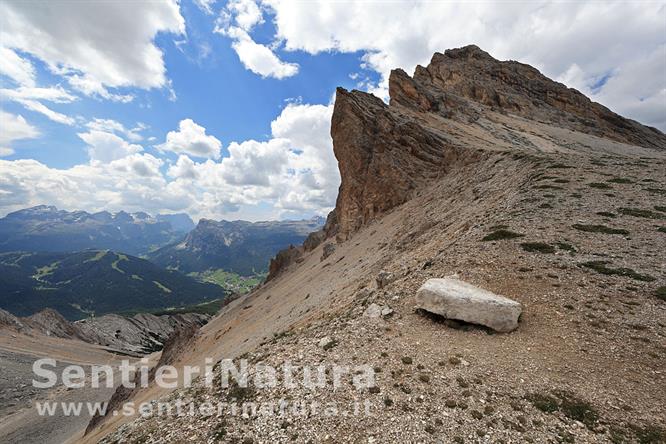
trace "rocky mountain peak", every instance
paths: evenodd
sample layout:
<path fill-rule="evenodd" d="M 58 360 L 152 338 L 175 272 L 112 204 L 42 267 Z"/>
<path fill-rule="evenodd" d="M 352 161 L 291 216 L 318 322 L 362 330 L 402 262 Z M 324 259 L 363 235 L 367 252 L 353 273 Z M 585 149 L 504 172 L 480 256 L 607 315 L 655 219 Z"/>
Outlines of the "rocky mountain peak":
<path fill-rule="evenodd" d="M 492 133 L 491 124 L 508 116 L 604 138 L 631 145 L 662 149 L 666 148 L 666 136 L 659 131 L 618 115 L 579 92 L 548 78 L 531 66 L 513 61 L 499 61 L 478 47 L 471 45 L 434 54 L 428 67 L 417 66 L 413 78 L 401 69 L 392 70 L 389 80 L 390 105 L 367 93 L 338 88 L 331 129 L 335 155 L 338 160 L 342 180 L 336 206 L 339 237 L 344 239 L 376 216 L 410 199 L 416 190 L 449 170 L 456 164 L 474 161 L 489 153 L 476 148 L 472 141 L 483 133 Z M 461 130 L 474 137 L 458 137 Z"/>

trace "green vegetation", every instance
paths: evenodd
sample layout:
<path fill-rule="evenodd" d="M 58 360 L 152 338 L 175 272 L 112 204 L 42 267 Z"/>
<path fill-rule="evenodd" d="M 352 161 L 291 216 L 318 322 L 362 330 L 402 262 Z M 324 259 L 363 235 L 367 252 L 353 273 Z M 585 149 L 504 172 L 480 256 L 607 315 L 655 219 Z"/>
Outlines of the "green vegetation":
<path fill-rule="evenodd" d="M 238 274 L 220 269 L 216 270 L 210 270 L 203 272 L 196 273 L 198 272 L 189 273 L 188 275 L 202 282 L 212 283 L 224 288 L 240 294 L 245 294 L 249 292 L 258 285 L 265 279 L 266 275 L 265 273 L 259 273 L 252 276 L 242 276 Z"/>
<path fill-rule="evenodd" d="M 660 227 L 656 230 L 663 233 L 666 233 L 666 227 Z"/>
<path fill-rule="evenodd" d="M 595 182 L 587 184 L 590 187 L 600 189 L 612 189 L 612 186 L 606 183 Z"/>
<path fill-rule="evenodd" d="M 100 250 L 91 258 L 84 261 L 84 263 L 93 262 L 95 262 L 101 260 L 108 252 L 108 250 Z"/>
<path fill-rule="evenodd" d="M 633 183 L 633 181 L 627 178 L 613 178 L 608 180 L 608 182 L 612 183 L 623 184 L 629 184 Z"/>
<path fill-rule="evenodd" d="M 662 196 L 666 195 L 666 189 L 652 188 L 644 188 L 644 190 L 649 192 L 649 193 L 662 195 Z"/>
<path fill-rule="evenodd" d="M 647 218 L 654 219 L 663 219 L 666 217 L 662 215 L 649 210 L 645 210 L 633 208 L 620 208 L 618 211 L 622 214 L 637 217 Z"/>
<path fill-rule="evenodd" d="M 652 276 L 640 274 L 629 268 L 624 267 L 618 268 L 611 268 L 606 266 L 611 262 L 607 261 L 589 261 L 581 264 L 582 267 L 589 268 L 601 274 L 608 275 L 616 275 L 628 277 L 639 281 L 650 282 L 656 280 Z"/>
<path fill-rule="evenodd" d="M 168 288 L 159 282 L 157 281 L 153 281 L 154 284 L 159 288 L 166 293 L 170 293 L 172 292 L 171 289 Z"/>
<path fill-rule="evenodd" d="M 599 419 L 599 415 L 595 408 L 589 403 L 576 397 L 572 394 L 565 392 L 558 392 L 554 396 L 547 394 L 536 393 L 526 394 L 525 399 L 532 403 L 534 407 L 545 413 L 549 413 L 560 412 L 567 417 L 571 419 L 582 423 L 589 428 L 594 427 Z"/>
<path fill-rule="evenodd" d="M 629 234 L 628 230 L 611 228 L 604 225 L 591 225 L 579 224 L 575 224 L 571 226 L 578 230 L 586 232 L 598 233 L 609 234 L 614 234 L 627 235 Z"/>
<path fill-rule="evenodd" d="M 525 251 L 530 252 L 546 253 L 551 254 L 555 252 L 555 248 L 547 243 L 537 242 L 529 242 L 527 243 L 521 243 L 521 246 Z"/>
<path fill-rule="evenodd" d="M 517 238 L 525 236 L 524 235 L 517 233 L 505 229 L 501 229 L 493 232 L 487 235 L 480 240 L 487 241 L 504 240 Z"/>
<path fill-rule="evenodd" d="M 115 253 L 116 257 L 116 260 L 112 262 L 111 267 L 115 270 L 123 274 L 126 274 L 123 270 L 118 267 L 118 263 L 121 261 L 128 261 L 128 257 L 126 255 L 118 253 Z"/>
<path fill-rule="evenodd" d="M 575 252 L 576 250 L 574 246 L 570 244 L 563 242 L 557 242 L 556 245 L 559 249 L 571 252 Z"/>
<path fill-rule="evenodd" d="M 205 302 L 198 304 L 189 305 L 184 307 L 176 308 L 171 308 L 153 312 L 152 314 L 158 316 L 166 314 L 174 314 L 197 313 L 212 315 L 214 315 L 229 301 L 225 298 Z"/>
<path fill-rule="evenodd" d="M 658 288 L 657 288 L 654 293 L 657 298 L 663 301 L 666 301 L 666 286 L 662 286 Z"/>
<path fill-rule="evenodd" d="M 655 204 L 654 209 L 661 212 L 666 212 L 666 206 L 661 206 L 656 205 Z"/>
<path fill-rule="evenodd" d="M 553 164 L 547 167 L 549 169 L 570 169 L 574 167 L 565 164 L 559 163 L 555 163 L 557 164 Z"/>
<path fill-rule="evenodd" d="M 59 260 L 48 265 L 38 268 L 32 278 L 39 282 L 43 282 L 45 277 L 52 274 L 57 269 Z"/>
<path fill-rule="evenodd" d="M 612 212 L 601 211 L 596 213 L 596 214 L 604 217 L 612 218 L 616 218 L 616 215 L 613 213 Z"/>

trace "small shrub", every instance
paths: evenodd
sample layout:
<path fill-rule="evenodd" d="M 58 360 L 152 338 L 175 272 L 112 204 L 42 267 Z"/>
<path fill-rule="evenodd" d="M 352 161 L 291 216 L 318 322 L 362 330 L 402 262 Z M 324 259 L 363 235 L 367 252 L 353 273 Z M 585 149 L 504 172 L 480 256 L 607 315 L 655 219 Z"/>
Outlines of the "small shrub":
<path fill-rule="evenodd" d="M 606 183 L 594 182 L 593 183 L 589 183 L 588 186 L 593 188 L 600 189 L 612 189 L 612 186 Z"/>
<path fill-rule="evenodd" d="M 655 207 L 654 205 L 654 209 L 661 212 L 666 212 L 666 206 L 660 206 L 656 205 Z"/>
<path fill-rule="evenodd" d="M 550 204 L 548 203 L 544 203 L 540 205 L 539 208 L 544 209 L 550 209 L 554 207 Z"/>
<path fill-rule="evenodd" d="M 616 216 L 615 214 L 611 212 L 601 211 L 602 212 L 598 212 L 595 214 L 605 217 L 612 218 L 616 218 Z"/>
<path fill-rule="evenodd" d="M 573 193 L 572 192 L 571 197 L 577 198 L 581 198 L 583 197 L 582 194 L 578 193 Z"/>
<path fill-rule="evenodd" d="M 656 230 L 659 232 L 666 233 L 666 227 L 660 227 Z"/>
<path fill-rule="evenodd" d="M 534 407 L 541 411 L 545 413 L 551 413 L 555 412 L 559 410 L 559 404 L 557 398 L 546 394 L 532 393 L 525 396 L 525 399 L 532 403 Z"/>
<path fill-rule="evenodd" d="M 571 226 L 578 230 L 586 232 L 598 233 L 609 234 L 616 234 L 627 235 L 630 233 L 626 230 L 622 229 L 616 229 L 612 228 L 602 225 L 595 225 L 575 224 Z"/>
<path fill-rule="evenodd" d="M 559 179 L 556 179 L 552 182 L 558 183 L 562 183 L 562 184 L 571 182 L 567 179 L 557 178 Z"/>
<path fill-rule="evenodd" d="M 575 252 L 576 251 L 575 247 L 570 244 L 563 242 L 557 242 L 556 245 L 559 249 L 571 252 Z"/>
<path fill-rule="evenodd" d="M 524 235 L 517 233 L 505 229 L 501 229 L 493 232 L 485 236 L 481 241 L 486 241 L 505 240 L 523 237 Z"/>
<path fill-rule="evenodd" d="M 545 184 L 543 185 L 539 185 L 534 188 L 537 189 L 549 189 L 562 190 L 563 188 L 558 186 Z"/>
<path fill-rule="evenodd" d="M 406 365 L 408 365 L 412 364 L 413 361 L 411 357 L 407 356 L 405 356 L 401 358 L 402 363 Z"/>
<path fill-rule="evenodd" d="M 662 215 L 649 210 L 645 210 L 632 208 L 620 208 L 618 211 L 622 214 L 631 216 L 638 217 L 653 219 L 662 219 L 665 217 Z"/>
<path fill-rule="evenodd" d="M 629 184 L 633 183 L 633 181 L 629 179 L 625 178 L 613 178 L 608 180 L 608 182 L 612 183 L 623 184 Z"/>
<path fill-rule="evenodd" d="M 657 298 L 663 301 L 666 301 L 666 286 L 662 286 L 656 289 L 654 294 Z"/>
<path fill-rule="evenodd" d="M 629 268 L 622 267 L 620 268 L 613 268 L 607 267 L 608 261 L 590 261 L 581 264 L 581 266 L 591 269 L 601 274 L 606 275 L 616 275 L 628 277 L 637 280 L 646 282 L 650 282 L 656 280 L 652 276 L 640 274 Z"/>
<path fill-rule="evenodd" d="M 555 252 L 555 248 L 548 244 L 540 242 L 532 242 L 530 243 L 522 243 L 521 246 L 525 251 L 530 252 L 546 253 L 547 254 Z"/>
<path fill-rule="evenodd" d="M 557 164 L 553 164 L 547 167 L 549 169 L 570 169 L 574 167 L 565 164 L 559 163 L 555 163 Z"/>
<path fill-rule="evenodd" d="M 666 195 L 666 189 L 652 188 L 644 188 L 644 190 L 649 192 L 649 193 L 661 195 L 663 196 Z"/>
<path fill-rule="evenodd" d="M 558 395 L 561 399 L 560 409 L 564 415 L 576 421 L 578 421 L 584 424 L 589 428 L 591 428 L 595 425 L 599 418 L 599 414 L 591 404 L 570 394 L 564 393 L 559 393 Z"/>

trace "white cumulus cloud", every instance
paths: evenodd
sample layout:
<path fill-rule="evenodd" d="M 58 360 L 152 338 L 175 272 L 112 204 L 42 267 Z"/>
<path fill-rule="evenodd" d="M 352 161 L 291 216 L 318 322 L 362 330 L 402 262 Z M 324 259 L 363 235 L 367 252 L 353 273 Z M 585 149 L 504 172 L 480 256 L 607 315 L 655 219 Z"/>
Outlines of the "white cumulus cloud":
<path fill-rule="evenodd" d="M 61 2 L 55 1 L 41 2 L 37 8 L 33 2 L 10 1 L 0 3 L 0 39 L 5 47 L 31 54 L 46 63 L 51 72 L 71 78 L 71 85 L 86 93 L 104 95 L 105 88 L 136 87 L 146 89 L 164 87 L 167 83 L 166 71 L 162 52 L 154 43 L 155 36 L 161 32 L 180 34 L 185 33 L 185 22 L 180 13 L 178 1 L 173 0 L 122 2 Z"/>
<path fill-rule="evenodd" d="M 221 13 L 216 23 L 215 32 L 228 37 L 232 40 L 232 46 L 245 68 L 263 77 L 272 77 L 278 79 L 294 76 L 298 73 L 299 65 L 295 63 L 284 62 L 276 55 L 271 47 L 257 42 L 251 37 L 250 32 L 254 26 L 263 22 L 263 14 L 257 3 L 252 0 L 231 0 Z"/>
<path fill-rule="evenodd" d="M 108 163 L 140 152 L 144 149 L 139 145 L 129 143 L 117 135 L 112 133 L 94 130 L 83 133 L 76 134 L 88 145 L 87 149 L 91 162 L 95 162 Z"/>
<path fill-rule="evenodd" d="M 35 127 L 31 125 L 20 115 L 16 115 L 0 110 L 0 157 L 10 155 L 14 153 L 14 150 L 10 146 L 13 141 L 18 140 L 35 138 L 39 136 L 39 131 Z"/>
<path fill-rule="evenodd" d="M 362 65 L 381 74 L 379 85 L 365 85 L 366 89 L 383 97 L 387 96 L 387 81 L 390 70 L 399 67 L 411 73 L 417 64 L 426 65 L 434 52 L 475 43 L 497 58 L 518 60 L 533 65 L 552 78 L 563 78 L 575 66 L 578 71 L 579 88 L 615 111 L 666 131 L 666 103 L 663 99 L 666 88 L 666 57 L 664 25 L 666 21 L 666 8 L 659 2 L 492 2 L 341 2 L 317 1 L 297 2 L 274 0 L 264 0 L 262 5 L 274 15 L 277 41 L 283 42 L 287 51 L 303 51 L 313 54 L 329 51 L 348 52 L 363 51 Z M 599 87 L 597 82 L 607 76 L 607 81 Z"/>
<path fill-rule="evenodd" d="M 192 119 L 185 119 L 180 121 L 178 131 L 171 131 L 167 134 L 165 143 L 155 146 L 162 151 L 168 151 L 181 154 L 188 154 L 196 157 L 211 158 L 219 158 L 220 154 L 221 143 L 218 139 L 211 135 L 206 135 L 205 128 L 197 124 Z"/>

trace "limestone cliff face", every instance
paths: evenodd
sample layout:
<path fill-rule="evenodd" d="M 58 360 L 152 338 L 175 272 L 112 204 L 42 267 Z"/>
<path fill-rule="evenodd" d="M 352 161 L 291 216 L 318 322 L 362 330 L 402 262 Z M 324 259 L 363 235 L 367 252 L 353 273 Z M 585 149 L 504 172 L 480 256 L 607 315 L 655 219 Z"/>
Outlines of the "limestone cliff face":
<path fill-rule="evenodd" d="M 412 78 L 399 69 L 393 71 L 389 79 L 390 106 L 368 93 L 338 89 L 331 127 L 335 155 L 338 160 L 342 180 L 336 205 L 339 235 L 343 240 L 376 216 L 410 199 L 414 191 L 459 163 L 477 160 L 483 155 L 476 150 L 473 138 L 462 141 L 451 136 L 456 123 L 470 127 L 490 113 L 501 113 L 634 145 L 662 149 L 666 148 L 666 136 L 659 131 L 618 115 L 575 90 L 547 78 L 533 67 L 513 61 L 498 61 L 474 45 L 435 54 L 427 67 L 418 66 Z"/>
<path fill-rule="evenodd" d="M 389 79 L 390 105 L 370 94 L 338 88 L 331 125 L 334 152 L 339 164 L 341 182 L 333 219 L 329 218 L 326 229 L 310 236 L 303 247 L 282 252 L 271 264 L 270 279 L 294 262 L 306 251 L 313 249 L 327 238 L 334 237 L 343 242 L 377 216 L 411 199 L 415 193 L 451 170 L 483 159 L 500 150 L 521 150 L 527 153 L 537 153 L 549 144 L 548 149 L 577 149 L 568 145 L 559 144 L 557 133 L 563 129 L 635 146 L 666 150 L 666 136 L 658 130 L 620 116 L 578 92 L 546 77 L 533 67 L 514 61 L 498 61 L 474 45 L 434 54 L 428 67 L 417 66 L 413 78 L 400 69 L 393 70 Z M 540 134 L 546 127 L 552 130 L 548 135 Z"/>
<path fill-rule="evenodd" d="M 449 116 L 469 114 L 476 104 L 527 118 L 626 143 L 646 147 L 664 148 L 666 143 L 665 135 L 655 128 L 647 127 L 617 114 L 600 104 L 592 101 L 580 92 L 548 78 L 531 66 L 514 61 L 498 61 L 475 45 L 465 47 L 434 54 L 428 67 L 417 66 L 412 80 L 401 70 L 395 70 L 391 76 L 390 88 L 391 104 L 398 104 L 425 112 L 438 112 Z"/>

